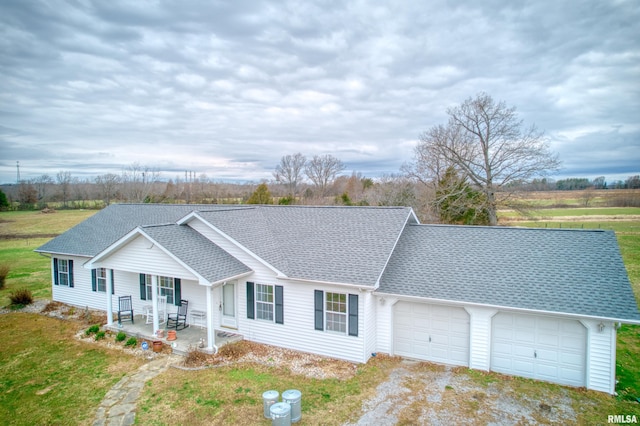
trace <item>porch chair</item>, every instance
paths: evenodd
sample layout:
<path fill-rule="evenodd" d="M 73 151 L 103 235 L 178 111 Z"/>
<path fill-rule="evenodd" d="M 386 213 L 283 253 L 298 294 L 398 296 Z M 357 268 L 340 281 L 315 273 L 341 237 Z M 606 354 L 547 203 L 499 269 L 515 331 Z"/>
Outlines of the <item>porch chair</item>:
<path fill-rule="evenodd" d="M 157 296 L 158 312 L 159 324 L 165 324 L 167 317 L 166 312 L 167 296 Z M 146 308 L 146 324 L 150 324 L 153 323 L 153 313 L 154 315 L 152 304 Z"/>
<path fill-rule="evenodd" d="M 168 315 L 168 319 L 167 328 L 183 329 L 187 327 L 187 318 L 188 300 L 181 300 L 180 303 L 181 303 L 176 313 L 172 313 Z"/>
<path fill-rule="evenodd" d="M 131 296 L 120 296 L 118 300 L 118 324 L 121 324 L 123 320 L 129 320 L 134 324 L 134 314 L 132 304 L 132 300 Z"/>

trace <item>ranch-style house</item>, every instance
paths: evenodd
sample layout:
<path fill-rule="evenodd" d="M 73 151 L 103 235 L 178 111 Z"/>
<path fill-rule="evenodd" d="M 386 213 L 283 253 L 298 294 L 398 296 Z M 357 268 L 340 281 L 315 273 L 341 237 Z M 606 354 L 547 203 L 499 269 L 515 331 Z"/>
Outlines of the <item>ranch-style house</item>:
<path fill-rule="evenodd" d="M 421 224 L 410 207 L 354 207 L 113 204 L 35 250 L 51 257 L 53 300 L 107 311 L 110 325 L 118 309 L 119 296 L 131 296 L 134 312 L 141 315 L 146 304 L 154 307 L 153 330 L 165 319 L 158 316 L 157 298 L 166 297 L 168 314 L 175 313 L 181 300 L 187 300 L 189 309 L 201 312 L 207 331 L 207 349 L 213 350 L 215 331 L 228 330 L 249 340 L 365 364 L 375 352 L 532 378 L 611 393 L 615 391 L 616 330 L 621 323 L 640 324 L 640 315 L 613 231 L 598 230 L 537 229 L 432 225 Z"/>

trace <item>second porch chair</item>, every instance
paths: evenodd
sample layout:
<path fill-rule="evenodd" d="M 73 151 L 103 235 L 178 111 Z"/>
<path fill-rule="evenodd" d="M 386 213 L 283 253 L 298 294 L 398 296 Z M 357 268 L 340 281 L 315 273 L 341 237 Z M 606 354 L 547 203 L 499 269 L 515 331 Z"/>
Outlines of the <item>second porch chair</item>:
<path fill-rule="evenodd" d="M 183 329 L 187 327 L 187 320 L 188 300 L 181 300 L 180 305 L 177 312 L 169 314 L 168 317 L 167 328 L 175 328 L 176 330 Z"/>
<path fill-rule="evenodd" d="M 167 305 L 167 296 L 157 296 L 158 312 L 159 324 L 163 324 L 166 322 L 167 316 L 166 303 Z M 153 314 L 154 314 L 152 305 L 146 309 L 146 324 L 150 324 L 153 323 Z"/>
<path fill-rule="evenodd" d="M 123 320 L 129 320 L 134 324 L 134 314 L 132 304 L 132 300 L 131 296 L 120 296 L 118 300 L 118 324 L 121 324 Z"/>

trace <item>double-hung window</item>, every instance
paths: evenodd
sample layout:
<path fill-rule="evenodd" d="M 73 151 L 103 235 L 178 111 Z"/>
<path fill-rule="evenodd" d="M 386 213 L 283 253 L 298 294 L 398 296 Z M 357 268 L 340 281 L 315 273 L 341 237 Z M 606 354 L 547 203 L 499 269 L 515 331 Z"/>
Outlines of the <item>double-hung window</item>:
<path fill-rule="evenodd" d="M 159 276 L 159 295 L 167 297 L 167 304 L 175 304 L 175 292 L 174 279 L 170 277 Z"/>
<path fill-rule="evenodd" d="M 274 311 L 274 289 L 272 285 L 256 284 L 256 318 L 264 320 L 273 321 Z"/>
<path fill-rule="evenodd" d="M 69 261 L 66 259 L 58 259 L 58 285 L 69 286 L 70 281 L 69 276 Z"/>
<path fill-rule="evenodd" d="M 54 277 L 54 285 L 57 285 L 70 287 L 74 287 L 73 266 L 73 260 L 66 259 L 53 258 Z"/>
<path fill-rule="evenodd" d="M 326 330 L 344 333 L 346 332 L 347 320 L 347 305 L 346 294 L 340 293 L 335 293 L 327 292 L 325 297 L 326 323 Z"/>
<path fill-rule="evenodd" d="M 257 319 L 274 322 L 277 324 L 284 324 L 284 287 L 279 285 L 257 284 L 250 282 L 246 282 L 247 319 Z"/>
<path fill-rule="evenodd" d="M 359 313 L 358 302 L 359 298 L 357 294 L 350 294 L 330 292 L 325 292 L 322 290 L 314 290 L 314 328 L 317 330 L 335 332 L 333 333 L 347 334 L 350 336 L 358 336 L 359 320 Z"/>
<path fill-rule="evenodd" d="M 158 288 L 157 289 L 159 295 L 167 297 L 167 303 L 179 306 L 181 298 L 181 279 L 172 277 L 158 276 L 157 281 Z M 140 296 L 141 300 L 152 300 L 153 292 L 153 276 L 149 274 L 140 273 Z"/>
<path fill-rule="evenodd" d="M 105 268 L 97 268 L 96 271 L 96 288 L 98 292 L 106 292 L 107 284 L 107 269 Z"/>

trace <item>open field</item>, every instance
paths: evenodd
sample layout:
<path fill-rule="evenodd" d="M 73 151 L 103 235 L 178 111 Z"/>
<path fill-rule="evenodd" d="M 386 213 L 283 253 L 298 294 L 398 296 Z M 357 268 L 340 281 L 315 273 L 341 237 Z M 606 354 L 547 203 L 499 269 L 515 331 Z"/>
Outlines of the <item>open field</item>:
<path fill-rule="evenodd" d="M 517 195 L 516 199 L 526 202 L 538 208 L 564 208 L 587 207 L 631 206 L 636 206 L 640 205 L 640 190 L 623 189 L 605 190 L 586 189 L 584 190 L 560 191 L 538 191 L 522 192 Z"/>
<path fill-rule="evenodd" d="M 89 424 L 102 396 L 125 373 L 135 368 L 137 361 L 98 347 L 88 347 L 72 338 L 77 326 L 72 323 L 34 315 L 15 313 L 0 316 L 0 339 L 4 342 L 0 357 L 0 419 L 16 419 L 9 424 Z M 357 414 L 362 404 L 398 363 L 394 358 L 380 357 L 359 367 L 356 376 L 346 381 L 309 379 L 294 375 L 286 369 L 250 364 L 190 372 L 172 369 L 149 382 L 139 401 L 138 422 L 164 424 L 189 421 L 193 424 L 232 423 L 249 420 L 261 423 L 261 392 L 272 387 L 282 390 L 291 387 L 302 390 L 304 397 L 303 415 L 307 424 L 341 424 Z M 608 414 L 636 414 L 640 419 L 640 405 L 634 400 L 640 396 L 640 327 L 624 326 L 619 330 L 617 352 L 618 397 L 523 379 L 459 368 L 455 373 L 483 386 L 497 386 L 523 400 L 539 401 L 542 396 L 568 395 L 580 424 L 606 424 Z M 34 238 L 30 235 L 58 234 L 96 212 L 61 211 L 53 214 L 43 214 L 38 212 L 0 213 L 0 233 L 7 236 L 0 240 L 0 263 L 9 262 L 12 268 L 5 290 L 0 290 L 0 306 L 6 306 L 8 292 L 19 287 L 31 288 L 38 298 L 50 298 L 50 266 L 49 259 L 32 252 L 48 238 Z M 615 230 L 637 301 L 640 294 L 640 220 L 584 221 L 585 216 L 565 210 L 551 220 L 532 222 L 518 221 L 518 226 L 591 227 Z M 451 411 L 460 409 L 456 404 L 464 403 L 464 415 L 472 418 L 480 410 L 489 409 L 483 401 L 465 401 L 451 397 Z M 400 424 L 411 424 L 411 412 L 401 415 Z M 557 217 L 572 217 L 570 221 L 557 221 Z M 423 406 L 412 406 L 407 409 L 418 410 Z M 8 238 L 11 233 L 20 237 Z"/>
<path fill-rule="evenodd" d="M 5 289 L 0 291 L 0 306 L 6 306 L 9 302 L 8 297 L 11 291 L 21 288 L 26 288 L 31 290 L 35 298 L 51 298 L 51 282 L 50 259 L 32 251 L 46 242 L 53 236 L 58 235 L 94 214 L 97 211 L 67 210 L 53 213 L 45 214 L 38 211 L 34 212 L 0 212 L 0 264 L 7 264 L 10 268 Z"/>

